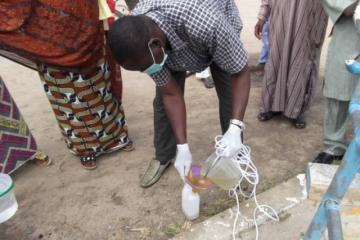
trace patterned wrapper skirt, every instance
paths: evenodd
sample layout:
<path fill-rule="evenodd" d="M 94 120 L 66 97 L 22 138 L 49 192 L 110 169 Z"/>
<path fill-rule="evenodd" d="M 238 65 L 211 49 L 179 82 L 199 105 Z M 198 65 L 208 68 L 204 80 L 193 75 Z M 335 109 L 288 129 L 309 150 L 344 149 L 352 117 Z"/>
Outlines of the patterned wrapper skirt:
<path fill-rule="evenodd" d="M 29 160 L 32 160 L 38 152 L 36 143 L 28 127 L 3 81 L 0 76 L 0 173 L 11 173 Z"/>
<path fill-rule="evenodd" d="M 85 72 L 76 73 L 74 72 L 61 70 L 45 66 L 40 66 L 40 75 L 43 86 L 51 105 L 66 143 L 71 152 L 81 157 L 90 156 L 96 156 L 124 148 L 131 142 L 128 136 L 127 124 L 125 118 L 124 112 L 119 98 L 114 96 L 111 84 L 111 72 L 106 61 L 102 59 L 93 67 L 87 68 Z"/>

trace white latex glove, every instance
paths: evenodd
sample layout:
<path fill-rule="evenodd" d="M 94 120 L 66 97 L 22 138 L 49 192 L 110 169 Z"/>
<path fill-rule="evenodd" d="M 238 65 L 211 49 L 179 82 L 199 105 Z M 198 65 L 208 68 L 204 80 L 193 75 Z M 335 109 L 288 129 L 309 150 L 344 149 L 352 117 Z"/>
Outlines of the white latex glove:
<path fill-rule="evenodd" d="M 187 176 L 191 167 L 192 161 L 192 157 L 188 144 L 178 144 L 177 147 L 177 152 L 174 167 L 175 165 L 175 167 L 183 180 L 184 181 L 185 180 L 185 176 Z"/>
<path fill-rule="evenodd" d="M 225 147 L 224 148 L 224 152 L 223 153 L 225 157 L 232 157 L 240 148 L 242 143 L 241 138 L 241 130 L 238 126 L 231 124 L 230 124 L 228 129 L 220 141 L 221 146 Z"/>

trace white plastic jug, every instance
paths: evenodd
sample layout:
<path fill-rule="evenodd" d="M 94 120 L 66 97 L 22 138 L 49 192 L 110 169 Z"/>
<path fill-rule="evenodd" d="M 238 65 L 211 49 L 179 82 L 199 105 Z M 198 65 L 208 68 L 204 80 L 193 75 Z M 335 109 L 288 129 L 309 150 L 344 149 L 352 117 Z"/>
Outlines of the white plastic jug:
<path fill-rule="evenodd" d="M 194 220 L 199 217 L 200 207 L 200 197 L 198 193 L 193 191 L 192 187 L 190 185 L 186 184 L 185 184 L 183 189 L 182 192 L 182 210 L 185 216 L 188 220 Z"/>
<path fill-rule="evenodd" d="M 14 185 L 13 181 L 9 175 L 0 173 L 0 223 L 2 223 L 6 221 L 12 217 L 18 209 L 18 205 L 13 191 Z"/>

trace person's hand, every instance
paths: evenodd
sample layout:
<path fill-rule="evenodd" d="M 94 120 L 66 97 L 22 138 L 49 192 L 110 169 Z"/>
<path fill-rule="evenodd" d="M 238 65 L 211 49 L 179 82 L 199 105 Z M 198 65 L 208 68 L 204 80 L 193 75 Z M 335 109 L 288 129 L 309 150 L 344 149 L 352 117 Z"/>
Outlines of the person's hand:
<path fill-rule="evenodd" d="M 360 31 L 360 1 L 358 5 L 356 8 L 355 13 L 354 11 L 354 16 L 353 16 L 355 24 L 358 30 L 359 33 Z"/>
<path fill-rule="evenodd" d="M 230 123 L 229 128 L 220 141 L 221 146 L 225 147 L 224 148 L 223 155 L 226 157 L 231 157 L 235 155 L 237 151 L 239 151 L 240 148 L 242 144 L 241 135 L 242 130 L 238 126 L 231 124 Z"/>
<path fill-rule="evenodd" d="M 354 3 L 352 4 L 344 10 L 344 13 L 343 11 L 344 16 L 351 17 L 354 15 L 355 10 L 357 6 L 357 3 Z"/>
<path fill-rule="evenodd" d="M 256 39 L 257 37 L 260 41 L 262 37 L 262 33 L 263 25 L 266 23 L 264 22 L 266 21 L 259 19 L 255 26 L 255 33 Z"/>
<path fill-rule="evenodd" d="M 187 176 L 191 167 L 192 161 L 192 157 L 188 144 L 178 144 L 177 147 L 177 151 L 175 163 L 174 165 L 178 172 L 180 176 L 183 180 L 185 180 L 185 176 Z"/>

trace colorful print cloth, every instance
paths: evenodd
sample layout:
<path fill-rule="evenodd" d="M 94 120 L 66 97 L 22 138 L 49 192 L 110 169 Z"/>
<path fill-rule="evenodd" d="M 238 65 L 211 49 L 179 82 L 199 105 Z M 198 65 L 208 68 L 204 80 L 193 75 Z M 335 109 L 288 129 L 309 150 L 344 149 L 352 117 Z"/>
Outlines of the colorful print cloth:
<path fill-rule="evenodd" d="M 28 127 L 4 83 L 0 76 L 0 173 L 11 173 L 22 165 L 27 161 L 32 159 L 37 152 L 37 145 Z"/>
<path fill-rule="evenodd" d="M 76 73 L 43 66 L 40 75 L 46 94 L 51 104 L 66 143 L 70 150 L 77 155 L 82 156 L 97 156 L 103 153 L 111 152 L 122 148 L 126 146 L 130 143 L 124 112 L 120 102 L 113 94 L 111 83 L 111 74 L 107 62 L 100 60 L 96 66 L 92 68 L 87 68 L 85 72 Z"/>

